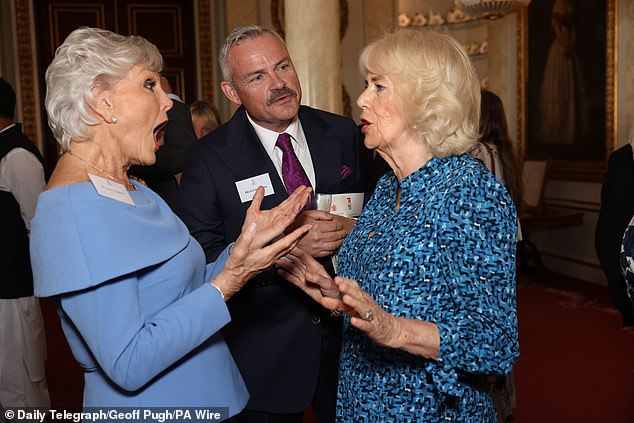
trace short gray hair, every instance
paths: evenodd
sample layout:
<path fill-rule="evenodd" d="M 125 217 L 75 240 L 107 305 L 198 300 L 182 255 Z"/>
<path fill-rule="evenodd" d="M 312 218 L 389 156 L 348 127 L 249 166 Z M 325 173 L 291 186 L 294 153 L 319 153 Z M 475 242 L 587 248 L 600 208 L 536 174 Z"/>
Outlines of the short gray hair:
<path fill-rule="evenodd" d="M 219 54 L 219 65 L 222 71 L 223 79 L 234 85 L 234 81 L 232 71 L 228 64 L 228 57 L 230 49 L 235 45 L 239 45 L 244 41 L 254 39 L 264 35 L 265 34 L 272 34 L 277 38 L 285 45 L 284 39 L 275 31 L 255 25 L 246 25 L 234 29 L 226 38 Z"/>
<path fill-rule="evenodd" d="M 388 34 L 370 44 L 362 51 L 359 61 L 360 70 L 364 75 L 369 72 L 379 75 L 389 76 L 395 87 L 395 104 L 405 122 L 408 131 L 426 142 L 434 156 L 441 157 L 463 153 L 469 150 L 479 138 L 480 100 L 480 84 L 475 70 L 468 56 L 457 41 L 449 35 L 430 30 L 401 30 Z"/>
<path fill-rule="evenodd" d="M 101 122 L 90 110 L 94 103 L 93 88 L 98 87 L 104 89 L 110 88 L 122 79 L 136 64 L 148 70 L 158 72 L 162 71 L 163 61 L 161 55 L 156 46 L 140 36 L 125 36 L 103 29 L 83 27 L 73 31 L 56 51 L 55 55 L 46 72 L 46 93 L 45 106 L 47 111 L 49 124 L 62 152 L 68 151 L 70 140 L 82 141 L 88 138 L 88 128 Z"/>

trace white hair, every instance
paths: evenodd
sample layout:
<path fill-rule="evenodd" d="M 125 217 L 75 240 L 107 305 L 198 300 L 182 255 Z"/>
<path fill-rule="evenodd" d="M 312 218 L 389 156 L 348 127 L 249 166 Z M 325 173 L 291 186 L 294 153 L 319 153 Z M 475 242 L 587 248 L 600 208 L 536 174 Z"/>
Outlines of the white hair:
<path fill-rule="evenodd" d="M 135 65 L 139 65 L 151 71 L 161 72 L 163 64 L 162 58 L 156 46 L 140 36 L 125 36 L 102 29 L 83 27 L 73 31 L 56 51 L 55 56 L 47 69 L 45 77 L 47 89 L 45 103 L 49 125 L 60 147 L 62 153 L 68 150 L 70 140 L 83 141 L 88 138 L 89 127 L 99 124 L 100 120 L 91 111 L 94 101 L 93 88 L 109 89 L 123 78 Z"/>

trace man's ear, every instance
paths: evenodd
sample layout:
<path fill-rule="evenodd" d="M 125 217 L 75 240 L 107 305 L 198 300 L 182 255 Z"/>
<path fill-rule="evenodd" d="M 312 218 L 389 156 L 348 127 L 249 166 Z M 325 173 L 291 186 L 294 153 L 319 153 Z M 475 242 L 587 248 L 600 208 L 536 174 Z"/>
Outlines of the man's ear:
<path fill-rule="evenodd" d="M 220 84 L 221 89 L 228 100 L 229 100 L 235 104 L 239 105 L 243 104 L 235 89 L 233 85 L 227 81 L 222 81 Z"/>

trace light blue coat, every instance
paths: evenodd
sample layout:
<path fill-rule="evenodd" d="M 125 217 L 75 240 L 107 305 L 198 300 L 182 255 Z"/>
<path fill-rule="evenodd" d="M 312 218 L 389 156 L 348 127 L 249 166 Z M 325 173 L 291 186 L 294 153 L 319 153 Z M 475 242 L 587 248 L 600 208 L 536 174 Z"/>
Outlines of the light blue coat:
<path fill-rule="evenodd" d="M 75 358 L 85 370 L 84 407 L 228 407 L 230 416 L 244 408 L 249 396 L 241 376 L 219 330 L 231 320 L 227 307 L 217 291 L 208 282 L 221 270 L 228 256 L 225 249 L 216 262 L 206 266 L 203 251 L 180 220 L 154 192 L 139 184 L 131 194 L 134 206 L 99 196 L 90 182 L 58 187 L 41 193 L 31 228 L 31 253 L 36 296 L 57 296 L 60 300 L 60 313 L 63 329 Z"/>

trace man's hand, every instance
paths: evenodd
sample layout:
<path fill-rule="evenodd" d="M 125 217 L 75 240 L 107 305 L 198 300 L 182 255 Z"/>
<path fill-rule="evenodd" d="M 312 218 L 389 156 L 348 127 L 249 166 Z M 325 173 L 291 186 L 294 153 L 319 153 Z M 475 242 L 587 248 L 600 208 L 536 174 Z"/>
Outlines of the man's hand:
<path fill-rule="evenodd" d="M 334 219 L 340 222 L 346 232 L 346 236 L 350 233 L 356 221 L 355 219 L 349 218 L 342 216 L 338 215 L 334 215 Z"/>
<path fill-rule="evenodd" d="M 342 244 L 349 231 L 344 226 L 341 220 L 336 216 L 324 211 L 316 210 L 306 210 L 299 214 L 289 229 L 290 230 L 307 224 L 311 225 L 311 229 L 307 235 L 301 240 L 298 246 L 313 257 L 325 257 L 334 254 Z"/>

